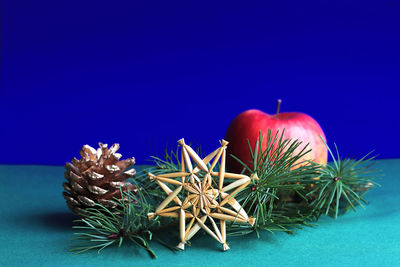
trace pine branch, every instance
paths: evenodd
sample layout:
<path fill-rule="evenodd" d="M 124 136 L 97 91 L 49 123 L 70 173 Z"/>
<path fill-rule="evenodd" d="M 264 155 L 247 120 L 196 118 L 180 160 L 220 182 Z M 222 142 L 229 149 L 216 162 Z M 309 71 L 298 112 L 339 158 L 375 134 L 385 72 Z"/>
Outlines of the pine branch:
<path fill-rule="evenodd" d="M 72 247 L 70 251 L 77 253 L 81 253 L 88 250 L 97 249 L 98 253 L 106 247 L 116 244 L 120 247 L 124 240 L 129 240 L 136 245 L 146 250 L 152 258 L 156 258 L 155 254 L 147 242 L 152 239 L 152 229 L 159 226 L 159 220 L 155 220 L 149 221 L 147 217 L 148 212 L 153 208 L 146 200 L 140 189 L 136 195 L 130 192 L 123 192 L 121 189 L 121 196 L 122 200 L 115 199 L 115 202 L 118 204 L 116 213 L 99 204 L 92 208 L 85 209 L 85 213 L 81 219 L 74 221 L 80 224 L 72 228 L 80 230 L 76 234 L 75 239 L 80 240 L 79 244 Z"/>
<path fill-rule="evenodd" d="M 335 143 L 336 157 L 323 139 L 334 162 L 325 166 L 321 166 L 321 174 L 319 180 L 316 181 L 315 186 L 307 195 L 315 198 L 311 205 L 313 209 L 318 215 L 325 214 L 337 218 L 341 209 L 346 212 L 350 209 L 356 210 L 356 206 L 358 205 L 364 208 L 363 203 L 368 203 L 363 197 L 368 190 L 375 186 L 380 186 L 372 180 L 380 176 L 375 169 L 371 169 L 371 162 L 375 157 L 368 158 L 371 152 L 366 155 L 362 158 L 357 160 L 347 158 L 343 159 L 340 156 L 338 148 Z"/>
<path fill-rule="evenodd" d="M 253 231 L 265 230 L 270 231 L 275 231 L 279 230 L 291 233 L 293 228 L 298 228 L 302 225 L 310 225 L 309 221 L 314 217 L 312 211 L 305 201 L 306 201 L 303 191 L 316 181 L 314 180 L 318 175 L 319 166 L 312 162 L 302 161 L 302 158 L 312 150 L 306 145 L 302 147 L 302 142 L 296 140 L 284 139 L 284 131 L 280 135 L 278 131 L 273 137 L 269 129 L 266 139 L 266 145 L 263 147 L 264 135 L 260 134 L 253 149 L 248 140 L 248 143 L 252 159 L 252 163 L 246 164 L 241 161 L 236 156 L 230 155 L 243 165 L 244 171 L 252 175 L 257 174 L 259 180 L 253 179 L 250 185 L 242 191 L 237 194 L 236 198 L 242 205 L 249 215 L 256 218 L 256 222 L 252 229 L 249 227 L 241 225 L 231 225 L 234 234 L 247 234 Z M 304 199 L 298 203 L 293 203 L 292 199 L 296 193 Z"/>

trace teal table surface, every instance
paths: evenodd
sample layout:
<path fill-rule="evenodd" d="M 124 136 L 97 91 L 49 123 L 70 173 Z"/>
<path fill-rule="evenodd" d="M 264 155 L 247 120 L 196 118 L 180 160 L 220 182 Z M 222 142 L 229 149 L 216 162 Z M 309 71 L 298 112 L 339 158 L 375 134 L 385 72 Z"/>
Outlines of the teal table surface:
<path fill-rule="evenodd" d="M 154 241 L 150 244 L 159 257 L 152 260 L 145 251 L 127 244 L 121 248 L 114 247 L 105 249 L 98 255 L 96 251 L 75 255 L 68 251 L 73 235 L 72 222 L 74 218 L 68 210 L 62 197 L 63 167 L 43 166 L 0 165 L 0 243 L 0 266 L 154 266 L 245 266 L 249 265 L 260 266 L 359 266 L 400 266 L 400 159 L 376 160 L 376 167 L 384 172 L 384 177 L 377 182 L 383 186 L 367 192 L 366 199 L 370 201 L 365 210 L 358 208 L 358 213 L 350 212 L 335 220 L 326 216 L 318 221 L 318 226 L 313 228 L 307 227 L 303 230 L 297 230 L 294 236 L 283 233 L 263 233 L 259 240 L 255 235 L 228 239 L 231 249 L 225 252 L 221 251 L 220 244 L 207 235 L 197 235 L 184 252 L 172 252 Z"/>

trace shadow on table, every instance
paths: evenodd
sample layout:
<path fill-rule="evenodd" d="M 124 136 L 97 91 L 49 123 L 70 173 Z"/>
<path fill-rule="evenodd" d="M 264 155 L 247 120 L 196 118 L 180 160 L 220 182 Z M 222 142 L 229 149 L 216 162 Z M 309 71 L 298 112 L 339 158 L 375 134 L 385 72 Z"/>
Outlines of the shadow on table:
<path fill-rule="evenodd" d="M 37 223 L 38 223 L 49 228 L 58 229 L 56 230 L 63 229 L 71 229 L 74 224 L 73 223 L 74 220 L 78 219 L 78 217 L 69 212 L 51 212 L 47 213 L 37 214 Z"/>
<path fill-rule="evenodd" d="M 239 236 L 227 236 L 227 242 L 232 250 L 236 251 L 241 250 L 244 248 L 253 247 L 255 243 L 267 243 L 273 246 L 280 246 L 279 238 L 278 235 L 281 234 L 285 235 L 285 233 L 272 233 L 265 231 L 261 231 L 258 239 L 256 233 L 252 233 L 247 235 Z M 217 252 L 223 252 L 222 246 L 220 243 L 204 232 L 199 232 L 191 241 L 191 246 L 195 247 L 196 250 L 212 251 Z M 190 250 L 190 246 L 186 246 Z"/>
<path fill-rule="evenodd" d="M 8 218 L 13 220 L 14 225 L 17 226 L 22 227 L 26 230 L 36 228 L 40 228 L 45 229 L 50 232 L 51 230 L 59 232 L 61 230 L 71 230 L 73 225 L 74 225 L 73 220 L 77 219 L 79 218 L 67 211 L 63 212 L 58 211 L 54 212 L 48 211 L 50 212 L 46 212 L 31 214 L 23 214 L 13 218 Z"/>

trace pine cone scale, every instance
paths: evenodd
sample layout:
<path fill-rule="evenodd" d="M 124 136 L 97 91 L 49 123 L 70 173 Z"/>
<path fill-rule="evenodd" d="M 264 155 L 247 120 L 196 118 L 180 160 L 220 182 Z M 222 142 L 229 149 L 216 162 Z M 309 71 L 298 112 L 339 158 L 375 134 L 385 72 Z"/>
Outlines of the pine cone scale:
<path fill-rule="evenodd" d="M 62 184 L 64 188 L 64 190 L 69 191 L 70 193 L 71 189 L 64 181 L 63 184 Z"/>
<path fill-rule="evenodd" d="M 89 191 L 93 194 L 96 195 L 104 195 L 108 192 L 110 191 L 97 186 L 88 186 Z"/>
<path fill-rule="evenodd" d="M 77 206 L 81 204 L 76 200 L 69 194 L 65 192 L 64 191 L 63 195 L 67 202 L 68 203 L 71 205 Z"/>
<path fill-rule="evenodd" d="M 129 167 L 135 164 L 135 159 L 133 158 L 129 158 L 131 159 L 128 159 L 124 161 L 120 161 L 115 163 L 115 165 L 121 170 L 119 171 L 124 170 Z"/>
<path fill-rule="evenodd" d="M 92 180 L 96 180 L 104 178 L 104 175 L 98 173 L 93 171 L 90 171 L 83 174 Z"/>
<path fill-rule="evenodd" d="M 118 166 L 114 165 L 106 165 L 105 167 L 107 171 L 111 174 L 115 173 L 121 170 L 120 169 Z"/>
<path fill-rule="evenodd" d="M 75 166 L 70 163 L 66 163 L 65 166 L 65 168 L 71 172 L 73 172 L 78 175 L 80 175 L 80 173 L 79 168 Z"/>
<path fill-rule="evenodd" d="M 79 193 L 81 193 L 85 191 L 85 190 L 79 183 L 75 182 L 71 182 L 71 186 L 73 190 Z"/>
<path fill-rule="evenodd" d="M 72 182 L 75 181 L 75 182 L 81 180 L 82 178 L 83 177 L 77 174 L 72 171 L 71 170 L 68 174 L 67 172 L 67 176 L 68 178 L 66 179 Z"/>
<path fill-rule="evenodd" d="M 118 205 L 113 201 L 107 200 L 99 200 L 99 203 L 104 206 L 108 208 L 114 208 Z"/>
<path fill-rule="evenodd" d="M 79 201 L 83 204 L 90 207 L 95 206 L 95 202 L 87 197 L 79 195 L 78 198 Z"/>

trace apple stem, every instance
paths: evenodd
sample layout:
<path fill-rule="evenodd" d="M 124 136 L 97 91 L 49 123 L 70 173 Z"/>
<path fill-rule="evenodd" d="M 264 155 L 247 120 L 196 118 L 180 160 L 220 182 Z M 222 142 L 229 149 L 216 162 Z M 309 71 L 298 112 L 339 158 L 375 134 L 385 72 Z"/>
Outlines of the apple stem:
<path fill-rule="evenodd" d="M 279 111 L 280 113 L 280 108 L 282 100 L 280 99 L 278 99 L 277 102 L 277 106 L 276 119 L 278 119 Z"/>

